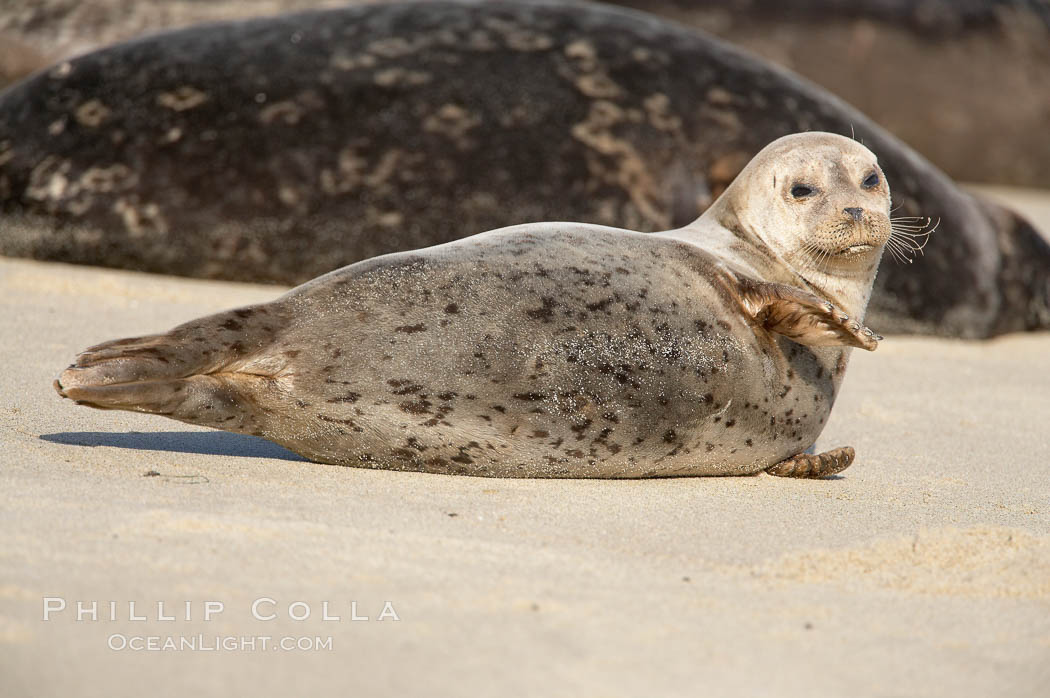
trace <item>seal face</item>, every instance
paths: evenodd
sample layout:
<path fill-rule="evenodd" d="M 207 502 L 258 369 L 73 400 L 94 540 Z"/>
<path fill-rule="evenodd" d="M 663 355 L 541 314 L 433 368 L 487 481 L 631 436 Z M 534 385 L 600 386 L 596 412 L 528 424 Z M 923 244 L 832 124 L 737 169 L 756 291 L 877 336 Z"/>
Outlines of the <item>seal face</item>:
<path fill-rule="evenodd" d="M 60 395 L 89 406 L 150 412 L 197 424 L 264 436 L 317 462 L 478 475 L 546 477 L 622 477 L 749 474 L 769 469 L 776 474 L 822 476 L 846 467 L 853 458 L 849 448 L 807 457 L 830 412 L 852 346 L 873 350 L 879 337 L 860 324 L 883 247 L 890 235 L 888 186 L 872 152 L 852 140 L 830 134 L 810 133 L 785 137 L 764 148 L 704 216 L 683 228 L 653 235 L 571 222 L 518 225 L 419 251 L 389 255 L 351 265 L 302 285 L 271 303 L 234 310 L 187 323 L 165 334 L 111 342 L 87 349 L 55 382 Z"/>

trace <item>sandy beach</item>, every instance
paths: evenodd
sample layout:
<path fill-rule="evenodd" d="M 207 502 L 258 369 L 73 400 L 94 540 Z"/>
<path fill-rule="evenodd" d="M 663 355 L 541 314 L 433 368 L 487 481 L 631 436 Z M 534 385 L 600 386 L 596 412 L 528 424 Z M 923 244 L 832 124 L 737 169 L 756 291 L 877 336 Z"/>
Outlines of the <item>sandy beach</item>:
<path fill-rule="evenodd" d="M 770 477 L 613 481 L 498 480 L 363 470 L 314 464 L 258 438 L 199 429 L 158 417 L 85 409 L 57 397 L 50 382 L 81 348 L 107 339 L 160 331 L 205 313 L 273 298 L 282 290 L 0 258 L 0 442 L 3 448 L 0 493 L 0 694 L 5 696 L 270 695 L 351 692 L 355 695 L 517 695 L 1046 696 L 1050 659 L 1050 334 L 1011 335 L 983 343 L 888 336 L 876 353 L 854 352 L 842 393 L 817 448 L 854 445 L 858 461 L 839 477 L 817 482 Z M 1045 194 L 1029 202 L 998 191 L 1050 227 Z M 168 640 L 198 642 L 198 649 L 133 649 Z M 273 648 L 282 637 L 307 649 Z"/>

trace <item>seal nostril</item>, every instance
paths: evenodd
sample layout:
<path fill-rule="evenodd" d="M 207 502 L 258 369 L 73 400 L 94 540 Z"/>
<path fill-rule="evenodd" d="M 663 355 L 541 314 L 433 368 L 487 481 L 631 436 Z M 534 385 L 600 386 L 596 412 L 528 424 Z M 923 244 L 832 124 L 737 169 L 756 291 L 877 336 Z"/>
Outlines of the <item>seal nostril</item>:
<path fill-rule="evenodd" d="M 849 207 L 842 210 L 848 214 L 852 217 L 854 221 L 860 221 L 863 214 L 863 209 L 858 207 Z"/>

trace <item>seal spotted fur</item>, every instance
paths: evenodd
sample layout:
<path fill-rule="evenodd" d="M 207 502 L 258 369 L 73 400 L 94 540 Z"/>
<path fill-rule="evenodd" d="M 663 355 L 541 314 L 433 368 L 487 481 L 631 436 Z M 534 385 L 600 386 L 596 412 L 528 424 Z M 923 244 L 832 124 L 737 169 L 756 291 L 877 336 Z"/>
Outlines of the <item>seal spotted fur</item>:
<path fill-rule="evenodd" d="M 547 477 L 628 477 L 750 474 L 766 470 L 776 475 L 823 477 L 849 466 L 854 452 L 846 447 L 818 455 L 804 454 L 824 428 L 853 346 L 873 350 L 880 338 L 861 323 L 883 247 L 890 235 L 888 186 L 872 152 L 847 137 L 813 132 L 782 138 L 763 149 L 703 217 L 683 228 L 653 235 L 579 223 L 546 223 L 514 226 L 419 251 L 388 255 L 345 267 L 294 289 L 272 303 L 233 310 L 190 322 L 161 335 L 113 341 L 86 350 L 54 383 L 60 395 L 93 407 L 151 412 L 191 423 L 263 436 L 319 462 L 473 475 Z"/>

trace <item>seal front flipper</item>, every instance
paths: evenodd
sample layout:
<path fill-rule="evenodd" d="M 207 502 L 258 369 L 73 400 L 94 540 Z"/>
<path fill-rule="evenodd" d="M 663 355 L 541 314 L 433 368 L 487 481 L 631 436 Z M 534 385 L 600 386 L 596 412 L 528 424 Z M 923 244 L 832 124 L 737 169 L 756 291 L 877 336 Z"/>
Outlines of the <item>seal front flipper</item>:
<path fill-rule="evenodd" d="M 775 332 L 801 344 L 813 346 L 845 345 L 874 351 L 882 337 L 838 309 L 831 303 L 813 294 L 798 288 L 784 284 L 754 281 L 745 277 L 734 277 L 742 305 L 755 322 L 771 332 Z"/>
<path fill-rule="evenodd" d="M 853 462 L 855 455 L 854 449 L 850 447 L 842 447 L 818 454 L 799 454 L 768 468 L 766 472 L 774 476 L 815 479 L 826 477 L 845 470 Z"/>

